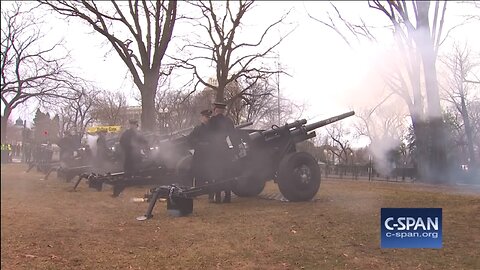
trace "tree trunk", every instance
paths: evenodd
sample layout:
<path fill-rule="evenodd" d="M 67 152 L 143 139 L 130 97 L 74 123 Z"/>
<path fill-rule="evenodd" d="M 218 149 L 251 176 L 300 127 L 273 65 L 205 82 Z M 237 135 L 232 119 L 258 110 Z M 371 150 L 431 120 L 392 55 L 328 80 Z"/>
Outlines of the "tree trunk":
<path fill-rule="evenodd" d="M 5 108 L 4 110 L 4 114 L 5 115 L 1 116 L 1 141 L 2 143 L 6 143 L 7 134 L 8 122 L 9 117 L 11 113 L 11 110 L 7 108 Z"/>
<path fill-rule="evenodd" d="M 468 111 L 466 106 L 465 97 L 463 91 L 462 92 L 460 96 L 461 96 L 461 115 L 463 119 L 464 125 L 467 141 L 467 146 L 469 157 L 469 164 L 476 164 L 476 160 L 475 155 L 473 141 L 472 130 L 469 117 L 468 115 Z"/>
<path fill-rule="evenodd" d="M 4 116 L 1 116 L 1 141 L 3 144 L 6 140 L 7 130 L 7 124 L 8 118 Z"/>
<path fill-rule="evenodd" d="M 428 125 L 422 118 L 417 115 L 412 115 L 412 122 L 415 136 L 416 156 L 415 160 L 415 164 L 417 168 L 418 175 L 420 179 L 425 179 L 428 175 L 429 168 L 427 160 L 428 160 L 427 150 L 428 148 L 427 144 L 428 140 L 427 136 L 428 132 Z"/>
<path fill-rule="evenodd" d="M 226 85 L 222 83 L 222 84 L 219 83 L 216 93 L 215 98 L 215 102 L 225 102 L 224 98 L 225 96 L 225 91 Z"/>
<path fill-rule="evenodd" d="M 155 127 L 155 122 L 156 124 L 155 117 L 156 113 L 155 112 L 155 102 L 154 102 L 156 86 L 155 87 L 155 88 L 145 86 L 139 90 L 141 90 L 141 103 L 142 107 L 141 118 L 141 129 L 144 131 L 154 131 Z"/>
<path fill-rule="evenodd" d="M 155 107 L 155 98 L 158 85 L 158 81 L 160 76 L 159 71 L 156 72 L 152 71 L 144 71 L 144 84 L 136 84 L 141 93 L 141 104 L 142 108 L 141 117 L 141 129 L 144 131 L 154 131 L 156 128 L 156 115 L 157 115 Z"/>
<path fill-rule="evenodd" d="M 436 56 L 433 41 L 430 33 L 429 18 L 428 14 L 429 10 L 430 2 L 426 1 L 417 1 L 418 11 L 417 32 L 415 36 L 416 42 L 421 56 L 425 81 L 427 104 L 427 114 L 429 123 L 428 127 L 429 141 L 428 145 L 429 147 L 429 167 L 427 179 L 436 182 L 448 180 L 446 156 L 446 138 L 444 126 L 441 115 L 441 111 L 439 91 L 436 69 Z"/>

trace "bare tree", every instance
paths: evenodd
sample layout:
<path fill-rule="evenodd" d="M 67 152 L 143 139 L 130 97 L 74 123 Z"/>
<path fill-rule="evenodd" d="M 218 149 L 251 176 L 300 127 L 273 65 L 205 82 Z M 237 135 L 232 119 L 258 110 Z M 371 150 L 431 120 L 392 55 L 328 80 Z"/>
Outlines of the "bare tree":
<path fill-rule="evenodd" d="M 102 91 L 97 95 L 93 105 L 91 114 L 95 121 L 99 122 L 106 125 L 122 125 L 126 123 L 124 116 L 126 112 L 127 104 L 126 95 L 125 97 L 124 93 L 118 92 L 112 93 L 108 91 Z"/>
<path fill-rule="evenodd" d="M 165 90 L 157 94 L 156 106 L 157 110 L 157 118 L 160 127 L 164 128 L 168 132 L 172 132 L 191 127 L 197 123 L 198 116 L 201 109 L 196 101 L 197 97 L 181 91 L 171 91 Z M 206 107 L 203 107 L 204 110 Z"/>
<path fill-rule="evenodd" d="M 476 101 L 471 102 L 469 108 L 469 116 L 471 121 L 470 121 L 472 128 L 472 136 L 474 145 L 474 149 L 476 149 L 477 157 L 476 156 L 477 164 L 480 159 L 480 100 L 476 100 Z"/>
<path fill-rule="evenodd" d="M 110 1 L 111 3 L 90 1 L 54 1 L 40 0 L 39 2 L 47 5 L 57 12 L 68 17 L 73 17 L 85 22 L 106 38 L 123 61 L 133 77 L 133 81 L 140 91 L 142 107 L 141 120 L 142 128 L 146 130 L 153 130 L 155 123 L 155 106 L 154 101 L 157 89 L 159 78 L 170 73 L 171 69 L 162 70 L 162 62 L 173 33 L 175 22 L 177 18 L 177 1 L 137 1 L 131 0 L 123 2 Z"/>
<path fill-rule="evenodd" d="M 353 152 L 350 146 L 350 141 L 347 137 L 350 135 L 350 131 L 346 129 L 342 123 L 334 123 L 326 128 L 326 132 L 332 141 L 333 142 L 328 145 L 332 146 L 326 150 L 330 151 L 334 155 L 341 164 L 347 164 L 350 160 L 350 156 Z"/>
<path fill-rule="evenodd" d="M 278 113 L 280 109 L 282 119 L 289 119 L 296 114 L 301 115 L 301 111 L 300 106 L 298 106 L 288 99 L 278 99 L 277 92 L 271 77 L 267 78 L 242 78 L 227 85 L 225 89 L 225 98 L 230 101 L 227 113 L 232 119 L 235 124 L 239 124 L 245 122 L 253 122 L 257 128 L 264 128 L 269 127 L 274 123 L 278 123 Z M 217 90 L 207 87 L 202 92 L 202 104 L 208 104 L 208 101 L 213 100 Z"/>
<path fill-rule="evenodd" d="M 243 93 L 240 101 L 241 109 L 239 115 L 243 121 L 252 121 L 256 127 L 263 128 L 269 127 L 274 123 L 283 124 L 278 122 L 279 114 L 280 112 L 280 119 L 284 119 L 286 121 L 293 119 L 297 119 L 303 112 L 303 108 L 290 100 L 285 98 L 278 98 L 278 88 L 270 78 L 259 80 L 253 84 L 246 81 L 246 84 L 251 85 L 249 89 Z"/>
<path fill-rule="evenodd" d="M 388 17 L 394 27 L 398 43 L 402 42 L 408 46 L 407 49 L 409 54 L 416 53 L 415 58 L 419 57 L 421 60 L 426 97 L 428 117 L 428 132 L 419 131 L 419 134 L 415 133 L 418 138 L 420 134 L 436 134 L 433 136 L 429 136 L 425 141 L 425 138 L 419 138 L 421 143 L 427 145 L 427 156 L 428 163 L 421 166 L 422 174 L 440 180 L 445 180 L 446 176 L 446 153 L 445 148 L 446 140 L 446 136 L 441 116 L 440 96 L 437 75 L 436 61 L 439 47 L 444 40 L 442 34 L 447 4 L 446 1 L 435 1 L 433 21 L 429 18 L 430 5 L 430 1 L 412 1 L 409 6 L 406 1 L 390 1 L 385 5 L 379 1 L 370 1 L 369 6 L 379 11 Z M 412 115 L 412 121 L 416 130 L 418 127 L 418 117 L 425 122 L 422 116 Z M 419 69 L 408 71 L 414 76 L 411 72 L 417 72 Z M 418 62 L 414 64 L 418 67 Z"/>
<path fill-rule="evenodd" d="M 470 5 L 471 7 L 469 10 L 469 12 L 473 11 L 472 13 L 464 15 L 464 16 L 467 20 L 480 21 L 480 2 L 478 1 L 463 1 L 461 2 Z"/>
<path fill-rule="evenodd" d="M 479 64 L 471 61 L 472 58 L 470 49 L 466 45 L 461 47 L 457 43 L 454 47 L 453 54 L 447 57 L 443 62 L 447 67 L 451 75 L 446 77 L 449 79 L 443 89 L 446 96 L 447 95 L 446 101 L 451 103 L 461 115 L 462 120 L 465 133 L 469 159 L 472 164 L 476 164 L 476 157 L 474 149 L 473 135 L 473 131 L 468 110 L 470 101 L 480 98 L 480 96 L 474 94 L 478 92 L 478 86 L 474 85 L 475 79 L 479 80 L 474 70 Z"/>
<path fill-rule="evenodd" d="M 230 105 L 260 79 L 264 79 L 277 72 L 266 66 L 263 62 L 282 41 L 288 34 L 280 38 L 272 44 L 267 45 L 271 30 L 283 23 L 288 13 L 267 27 L 256 41 L 240 41 L 240 33 L 246 13 L 253 8 L 254 1 L 240 1 L 236 2 L 228 1 L 223 2 L 207 1 L 190 1 L 189 3 L 201 12 L 201 17 L 193 21 L 194 27 L 199 27 L 202 33 L 207 36 L 207 41 L 201 39 L 185 45 L 181 50 L 197 50 L 194 54 L 186 59 L 179 59 L 186 67 L 193 70 L 194 77 L 198 80 L 194 88 L 194 92 L 200 84 L 215 90 L 215 101 L 224 101 L 227 86 L 242 79 L 251 79 L 251 85 L 243 85 L 243 89 L 233 96 L 229 97 L 228 104 Z M 200 63 L 211 63 L 215 71 L 214 80 L 205 79 L 210 77 L 200 73 Z"/>
<path fill-rule="evenodd" d="M 94 121 L 94 116 L 92 113 L 94 107 L 95 101 L 99 92 L 95 89 L 83 87 L 75 91 L 71 99 L 67 99 L 62 102 L 62 105 L 58 104 L 59 111 L 58 114 L 60 118 L 60 132 L 68 130 L 73 131 L 78 134 L 84 134 L 87 126 Z"/>
<path fill-rule="evenodd" d="M 391 163 L 392 161 L 392 153 L 402 154 L 399 156 L 406 156 L 406 153 L 401 153 L 402 140 L 407 129 L 405 121 L 407 116 L 405 112 L 403 112 L 402 107 L 394 106 L 393 101 L 390 103 L 381 103 L 372 109 L 356 110 L 356 115 L 360 122 L 355 124 L 357 136 L 365 136 L 369 138 L 371 143 L 368 148 L 370 153 L 375 157 L 377 168 L 383 173 L 388 174 L 393 168 Z"/>
<path fill-rule="evenodd" d="M 11 8 L 2 8 L 1 17 L 1 89 L 2 113 L 1 120 L 2 140 L 5 139 L 8 118 L 15 108 L 32 100 L 45 101 L 51 98 L 64 98 L 70 87 L 76 79 L 69 73 L 65 66 L 68 60 L 68 53 L 61 50 L 62 42 L 57 42 L 49 46 L 45 40 L 45 36 L 41 31 L 43 26 L 40 18 L 35 17 L 32 11 L 38 7 L 24 8 L 23 3 L 14 3 Z"/>
<path fill-rule="evenodd" d="M 447 1 L 436 1 L 433 10 L 433 18 L 428 16 L 431 9 L 430 2 L 426 1 L 368 1 L 369 7 L 379 11 L 386 17 L 391 24 L 398 49 L 401 54 L 400 60 L 391 73 L 383 75 L 388 87 L 403 98 L 409 108 L 415 132 L 418 154 L 419 168 L 422 175 L 427 178 L 445 180 L 446 157 L 445 146 L 445 137 L 441 114 L 440 100 L 436 66 L 436 61 L 439 47 L 445 40 L 448 35 L 455 27 L 450 29 L 444 34 L 443 26 L 447 7 Z M 353 38 L 359 40 L 365 38 L 372 41 L 376 40 L 370 29 L 363 21 L 358 24 L 349 23 L 341 16 L 339 11 L 335 8 L 339 19 L 346 26 L 346 31 L 341 31 L 330 16 L 330 22 L 321 22 L 333 29 L 349 44 L 345 32 L 351 34 Z"/>
<path fill-rule="evenodd" d="M 406 129 L 405 125 L 405 121 L 406 115 L 402 114 L 403 113 L 398 111 L 386 110 L 385 108 L 381 108 L 376 110 L 357 110 L 356 115 L 361 121 L 361 124 L 355 124 L 358 135 L 367 136 L 374 145 L 376 141 L 381 141 L 385 138 L 391 138 L 397 141 L 400 141 Z"/>

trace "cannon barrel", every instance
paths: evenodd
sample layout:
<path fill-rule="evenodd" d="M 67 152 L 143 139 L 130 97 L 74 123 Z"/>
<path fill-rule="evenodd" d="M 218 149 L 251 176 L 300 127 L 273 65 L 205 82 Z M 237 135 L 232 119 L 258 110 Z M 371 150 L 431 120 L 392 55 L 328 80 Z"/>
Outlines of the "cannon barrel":
<path fill-rule="evenodd" d="M 297 130 L 308 122 L 307 121 L 306 119 L 302 119 L 296 121 L 292 123 L 288 123 L 282 126 L 275 126 L 271 128 L 273 129 L 255 131 L 249 134 L 251 140 L 256 141 L 254 140 L 258 140 L 262 138 L 268 138 L 268 140 L 274 140 L 282 135 L 279 134 L 286 131 L 288 131 L 293 128 L 296 128 Z"/>
<path fill-rule="evenodd" d="M 279 130 L 289 130 L 293 128 L 298 128 L 306 124 L 308 120 L 304 119 L 300 119 L 302 120 L 298 120 L 292 123 L 288 123 L 282 126 L 276 127 L 269 130 L 259 132 L 265 136 L 267 136 L 273 134 L 277 134 Z"/>
<path fill-rule="evenodd" d="M 160 134 L 156 136 L 158 136 L 162 139 L 167 139 L 170 137 L 184 133 L 190 131 L 194 129 L 193 125 L 192 127 L 190 127 L 175 131 L 168 133 Z M 253 122 L 245 122 L 234 127 L 238 129 L 253 125 Z M 143 134 L 146 136 L 150 136 L 157 135 L 153 132 L 148 132 Z"/>
<path fill-rule="evenodd" d="M 167 142 L 177 144 L 177 145 L 180 144 L 186 143 L 187 137 L 186 135 L 179 137 L 171 139 L 172 138 L 163 138 L 157 143 L 163 143 Z M 253 125 L 253 122 L 246 122 L 235 126 L 236 129 L 240 129 L 245 127 Z M 181 132 L 181 131 L 176 132 L 176 134 L 182 133 Z M 185 131 L 189 129 L 187 129 L 182 130 Z"/>
<path fill-rule="evenodd" d="M 346 118 L 354 115 L 356 113 L 353 111 L 352 111 L 339 115 L 323 120 L 310 124 L 305 126 L 305 130 L 308 132 L 316 129 L 330 124 Z"/>
<path fill-rule="evenodd" d="M 174 141 L 180 141 L 180 142 L 185 140 L 185 135 L 181 136 L 182 137 L 172 139 L 171 137 L 174 137 L 175 135 L 179 135 L 188 131 L 190 131 L 194 129 L 194 127 L 191 127 L 169 133 L 159 135 L 159 142 Z M 235 126 L 236 129 L 239 129 L 253 125 L 253 122 L 246 122 Z M 147 135 L 154 135 L 154 133 L 147 133 Z"/>
<path fill-rule="evenodd" d="M 240 124 L 236 126 L 234 127 L 238 129 L 239 129 L 249 126 L 253 125 L 253 122 L 246 122 L 241 124 Z"/>

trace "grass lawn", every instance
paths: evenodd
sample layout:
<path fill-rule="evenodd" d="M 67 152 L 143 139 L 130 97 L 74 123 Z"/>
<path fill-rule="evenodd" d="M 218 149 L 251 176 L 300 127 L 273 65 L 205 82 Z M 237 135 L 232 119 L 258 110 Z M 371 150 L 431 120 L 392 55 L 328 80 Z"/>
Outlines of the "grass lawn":
<path fill-rule="evenodd" d="M 167 215 L 164 202 L 157 203 L 153 219 L 143 222 L 136 221 L 135 217 L 145 213 L 147 203 L 132 203 L 130 198 L 143 196 L 147 188 L 129 188 L 118 198 L 112 198 L 110 188 L 100 192 L 89 189 L 85 183 L 80 184 L 77 192 L 69 192 L 74 183 L 66 183 L 52 176 L 47 180 L 43 180 L 43 175 L 35 171 L 25 173 L 26 166 L 19 164 L 1 165 L 1 269 L 403 269 L 480 269 L 480 191 L 456 187 L 440 187 L 413 183 L 395 183 L 323 179 L 315 202 L 292 203 L 254 198 L 234 198 L 231 204 L 209 204 L 205 195 L 194 200 L 194 213 L 187 217 L 171 217 Z M 443 207 L 443 249 L 380 249 L 380 211 L 381 207 Z M 276 186 L 269 183 L 265 192 L 277 190 Z"/>

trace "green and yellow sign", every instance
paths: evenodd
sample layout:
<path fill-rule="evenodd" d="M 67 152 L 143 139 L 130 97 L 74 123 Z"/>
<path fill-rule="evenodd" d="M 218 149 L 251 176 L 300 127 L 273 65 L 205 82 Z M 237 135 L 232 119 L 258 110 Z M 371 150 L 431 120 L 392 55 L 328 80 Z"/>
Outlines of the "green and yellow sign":
<path fill-rule="evenodd" d="M 121 131 L 121 126 L 96 126 L 94 127 L 89 127 L 87 130 L 88 133 L 96 133 L 102 131 L 104 131 L 110 133 L 117 133 Z"/>

